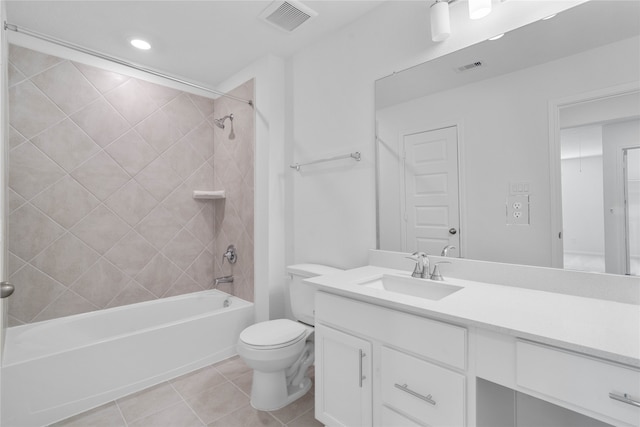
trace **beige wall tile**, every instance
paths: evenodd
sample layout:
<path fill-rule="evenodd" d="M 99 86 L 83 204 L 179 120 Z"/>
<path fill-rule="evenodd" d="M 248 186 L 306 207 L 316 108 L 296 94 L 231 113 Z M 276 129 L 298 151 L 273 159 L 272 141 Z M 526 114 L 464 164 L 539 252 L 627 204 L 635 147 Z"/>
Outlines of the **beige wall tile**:
<path fill-rule="evenodd" d="M 41 193 L 32 200 L 33 205 L 37 207 L 48 216 L 67 229 L 74 225 L 100 204 L 100 201 L 96 198 L 76 181 L 67 174 L 45 192 Z"/>
<path fill-rule="evenodd" d="M 159 106 L 148 96 L 139 83 L 137 79 L 129 79 L 127 82 L 106 93 L 105 97 L 110 104 L 132 125 L 136 124 L 153 113 Z"/>
<path fill-rule="evenodd" d="M 111 248 L 105 255 L 106 258 L 126 274 L 132 277 L 136 276 L 151 260 L 157 254 L 157 250 L 152 247 L 144 238 L 134 231 L 131 231 Z"/>
<path fill-rule="evenodd" d="M 28 200 L 54 183 L 65 175 L 65 171 L 56 164 L 39 150 L 30 142 L 25 142 L 9 152 L 9 187 Z"/>
<path fill-rule="evenodd" d="M 163 206 L 159 205 L 148 214 L 136 227 L 136 231 L 159 250 L 169 243 L 182 228 L 184 223 L 179 221 L 172 213 Z"/>
<path fill-rule="evenodd" d="M 139 284 L 134 281 L 130 281 L 127 285 L 112 301 L 110 301 L 106 308 L 109 308 L 138 303 L 156 299 L 156 297 Z"/>
<path fill-rule="evenodd" d="M 104 93 L 117 87 L 129 80 L 129 77 L 113 72 L 101 69 L 80 63 L 73 62 L 72 64 L 93 84 L 96 89 L 102 93 Z"/>
<path fill-rule="evenodd" d="M 27 80 L 9 89 L 9 123 L 26 138 L 30 138 L 36 135 L 52 125 L 62 120 L 65 116 L 63 112 L 52 102 L 31 82 Z"/>
<path fill-rule="evenodd" d="M 78 110 L 96 99 L 100 96 L 98 92 L 78 70 L 69 61 L 65 61 L 33 77 L 31 81 L 66 114 L 70 114 Z"/>
<path fill-rule="evenodd" d="M 38 322 L 66 316 L 88 312 L 96 310 L 99 308 L 72 291 L 66 290 L 64 293 L 52 302 L 32 320 Z"/>
<path fill-rule="evenodd" d="M 130 278 L 112 264 L 102 257 L 101 259 L 92 266 L 72 285 L 71 290 L 84 298 L 99 308 L 105 308 L 118 294 L 124 290 L 130 281 Z"/>
<path fill-rule="evenodd" d="M 71 233 L 67 233 L 52 244 L 39 254 L 31 263 L 35 267 L 67 286 L 69 286 L 97 261 L 100 256 L 97 252 L 90 248 Z"/>
<path fill-rule="evenodd" d="M 67 118 L 61 122 L 49 128 L 42 133 L 32 139 L 31 142 L 59 165 L 69 172 L 100 151 L 100 147 L 73 122 Z"/>
<path fill-rule="evenodd" d="M 9 47 L 9 61 L 24 74 L 28 77 L 31 77 L 49 68 L 62 61 L 62 59 L 60 58 L 11 44 Z"/>
<path fill-rule="evenodd" d="M 104 152 L 100 152 L 91 158 L 71 173 L 72 176 L 99 199 L 104 200 L 130 180 L 130 176 L 109 156 Z"/>
<path fill-rule="evenodd" d="M 170 119 L 168 115 L 160 109 L 141 122 L 135 127 L 136 131 L 155 149 L 157 153 L 162 153 L 184 135 Z"/>
<path fill-rule="evenodd" d="M 176 282 L 182 274 L 182 271 L 171 261 L 161 254 L 157 254 L 136 277 L 136 281 L 146 289 L 157 297 L 162 297 Z"/>
<path fill-rule="evenodd" d="M 158 204 L 157 200 L 153 197 L 141 186 L 132 179 L 110 196 L 104 203 L 121 218 L 131 226 L 135 226 L 153 210 Z"/>
<path fill-rule="evenodd" d="M 82 220 L 71 229 L 71 232 L 92 248 L 102 254 L 106 252 L 129 231 L 129 226 L 104 205 L 100 205 L 90 213 Z"/>
<path fill-rule="evenodd" d="M 30 204 L 26 204 L 20 208 L 16 210 L 9 216 L 8 227 L 8 236 L 9 250 L 26 261 L 31 260 L 49 245 L 65 233 L 65 230 Z"/>
<path fill-rule="evenodd" d="M 110 154 L 113 159 L 132 176 L 136 174 L 157 157 L 156 151 L 136 132 L 131 130 L 106 147 L 105 151 Z"/>
<path fill-rule="evenodd" d="M 23 322 L 28 323 L 33 321 L 34 317 L 38 314 L 49 304 L 66 290 L 64 286 L 28 264 L 12 275 L 10 279 L 15 286 L 15 291 L 8 303 L 9 315 Z"/>
<path fill-rule="evenodd" d="M 69 117 L 81 128 L 100 146 L 104 147 L 126 132 L 130 127 L 124 118 L 107 102 L 101 98 L 79 111 Z"/>
<path fill-rule="evenodd" d="M 188 95 L 182 94 L 163 107 L 163 110 L 172 122 L 176 124 L 177 128 L 181 131 L 183 135 L 189 132 L 204 120 L 204 117 L 191 100 Z"/>
<path fill-rule="evenodd" d="M 181 180 L 167 161 L 160 156 L 135 176 L 136 181 L 146 189 L 153 196 L 159 201 L 163 200 L 167 196 L 177 187 L 181 184 Z"/>

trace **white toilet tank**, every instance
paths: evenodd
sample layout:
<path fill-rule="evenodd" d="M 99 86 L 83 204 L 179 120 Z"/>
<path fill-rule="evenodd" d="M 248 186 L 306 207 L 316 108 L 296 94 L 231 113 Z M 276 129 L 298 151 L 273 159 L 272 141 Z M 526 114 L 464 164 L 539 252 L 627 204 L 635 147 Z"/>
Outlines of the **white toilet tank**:
<path fill-rule="evenodd" d="M 291 279 L 289 283 L 289 293 L 291 308 L 294 318 L 309 325 L 315 325 L 314 314 L 314 302 L 316 286 L 303 282 L 303 279 L 318 276 L 336 273 L 344 270 L 336 268 L 317 264 L 298 264 L 287 267 L 287 272 L 291 275 Z"/>

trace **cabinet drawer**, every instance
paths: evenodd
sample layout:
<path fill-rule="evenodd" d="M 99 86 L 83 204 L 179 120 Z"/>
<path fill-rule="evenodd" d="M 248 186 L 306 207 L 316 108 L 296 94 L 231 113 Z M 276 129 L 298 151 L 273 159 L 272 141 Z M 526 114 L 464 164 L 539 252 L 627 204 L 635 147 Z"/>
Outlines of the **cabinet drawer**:
<path fill-rule="evenodd" d="M 461 327 L 430 319 L 322 292 L 317 292 L 315 301 L 316 309 L 315 314 L 316 322 L 324 323 L 368 337 L 372 337 L 393 346 L 405 349 L 410 352 L 415 353 L 462 370 L 466 370 L 466 329 Z"/>
<path fill-rule="evenodd" d="M 396 427 L 423 427 L 423 425 L 419 424 L 408 418 L 383 405 L 381 412 L 381 421 L 380 425 L 387 427 L 391 426 Z"/>
<path fill-rule="evenodd" d="M 382 347 L 381 364 L 381 387 L 383 403 L 428 425 L 447 426 L 465 426 L 465 376 L 387 347 Z"/>
<path fill-rule="evenodd" d="M 640 408 L 628 403 L 621 402 L 610 397 L 610 393 L 621 396 L 625 394 L 636 401 L 640 401 L 640 370 L 635 369 L 570 352 L 518 340 L 516 344 L 516 385 L 585 409 L 587 414 L 593 412 L 636 426 L 640 425 Z"/>

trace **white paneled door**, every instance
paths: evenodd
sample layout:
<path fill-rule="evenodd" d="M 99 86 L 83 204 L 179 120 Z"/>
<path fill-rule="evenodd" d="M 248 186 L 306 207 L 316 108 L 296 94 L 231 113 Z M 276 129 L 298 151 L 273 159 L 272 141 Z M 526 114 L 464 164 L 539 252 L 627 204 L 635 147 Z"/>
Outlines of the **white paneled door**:
<path fill-rule="evenodd" d="M 448 245 L 456 246 L 456 250 L 451 252 L 453 256 L 460 254 L 460 228 L 458 174 L 458 153 L 457 126 L 403 135 L 402 141 L 402 151 L 404 167 L 404 225 L 403 247 L 408 252 L 421 251 L 434 255 L 439 255 L 443 248 Z"/>

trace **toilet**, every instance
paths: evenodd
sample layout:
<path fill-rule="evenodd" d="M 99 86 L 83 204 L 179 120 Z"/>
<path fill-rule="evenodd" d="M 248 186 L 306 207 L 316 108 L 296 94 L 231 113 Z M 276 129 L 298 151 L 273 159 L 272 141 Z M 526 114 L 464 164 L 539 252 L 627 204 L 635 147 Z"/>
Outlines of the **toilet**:
<path fill-rule="evenodd" d="M 311 388 L 312 384 L 307 375 L 307 371 L 314 361 L 314 347 L 313 338 L 315 286 L 302 282 L 306 278 L 335 273 L 343 270 L 322 265 L 312 264 L 300 264 L 287 267 L 287 271 L 290 275 L 289 294 L 292 314 L 296 320 L 280 319 L 261 322 L 248 327 L 241 332 L 237 346 L 238 354 L 253 371 L 253 378 L 251 394 L 251 404 L 256 410 L 270 411 L 279 409 L 301 397 Z"/>

